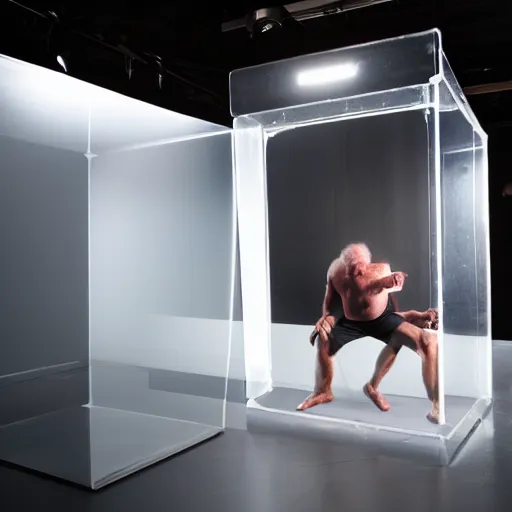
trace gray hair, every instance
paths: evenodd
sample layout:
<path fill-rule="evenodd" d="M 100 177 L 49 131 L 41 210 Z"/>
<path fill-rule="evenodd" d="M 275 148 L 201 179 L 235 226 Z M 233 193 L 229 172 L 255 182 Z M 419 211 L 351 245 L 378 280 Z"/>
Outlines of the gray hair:
<path fill-rule="evenodd" d="M 344 266 L 346 267 L 352 258 L 353 252 L 355 248 L 359 248 L 363 250 L 366 254 L 369 262 L 372 256 L 370 251 L 366 244 L 362 243 L 352 243 L 344 248 L 340 254 L 340 256 L 333 261 L 330 266 L 327 273 L 327 281 L 329 281 L 332 277 L 338 270 L 340 267 Z"/>
<path fill-rule="evenodd" d="M 372 256 L 370 251 L 367 245 L 363 243 L 352 243 L 345 247 L 340 254 L 339 259 L 343 265 L 347 265 L 352 258 L 353 254 L 355 248 L 358 248 L 365 252 L 369 262 Z"/>

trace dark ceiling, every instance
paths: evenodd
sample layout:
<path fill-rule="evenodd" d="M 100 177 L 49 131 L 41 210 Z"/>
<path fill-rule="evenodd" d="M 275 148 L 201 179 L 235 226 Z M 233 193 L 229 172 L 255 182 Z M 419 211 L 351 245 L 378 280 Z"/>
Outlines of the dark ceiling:
<path fill-rule="evenodd" d="M 60 70 L 55 57 L 57 53 L 67 56 L 69 74 L 104 87 L 180 112 L 230 125 L 228 102 L 228 75 L 231 70 L 257 63 L 391 37 L 437 27 L 442 30 L 446 52 L 463 87 L 512 80 L 512 1 L 506 0 L 397 0 L 337 15 L 322 17 L 300 23 L 288 21 L 279 33 L 263 38 L 252 38 L 245 29 L 224 33 L 220 30 L 222 22 L 243 16 L 257 8 L 280 4 L 273 2 L 219 1 L 211 0 L 207 3 L 146 1 L 137 3 L 82 0 L 67 1 L 19 0 L 23 7 L 9 0 L 2 0 L 0 10 L 3 29 L 0 35 L 0 53 Z M 470 96 L 471 103 L 484 124 L 508 123 L 512 121 L 512 91 Z M 160 90 L 158 76 L 160 66 L 163 77 Z M 131 66 L 131 79 L 127 74 Z"/>

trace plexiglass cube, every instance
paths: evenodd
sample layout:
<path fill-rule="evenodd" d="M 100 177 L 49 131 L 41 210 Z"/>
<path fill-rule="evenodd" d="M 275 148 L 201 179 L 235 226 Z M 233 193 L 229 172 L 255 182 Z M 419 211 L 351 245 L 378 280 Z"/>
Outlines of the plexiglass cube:
<path fill-rule="evenodd" d="M 236 222 L 230 129 L 154 107 L 40 67 L 0 56 L 1 164 L 0 174 L 1 296 L 2 308 L 0 374 L 0 459 L 96 489 L 222 432 L 225 426 L 227 377 L 233 295 Z"/>
<path fill-rule="evenodd" d="M 230 78 L 231 107 L 234 123 L 244 329 L 249 419 L 255 425 L 295 427 L 335 437 L 355 435 L 388 447 L 412 447 L 447 464 L 488 410 L 492 398 L 487 160 L 487 139 L 461 91 L 444 54 L 439 31 L 434 31 L 291 59 L 234 71 Z M 366 242 L 376 259 L 390 262 L 392 270 L 409 274 L 402 292 L 396 294 L 400 311 L 438 309 L 438 372 L 440 424 L 434 425 L 425 419 L 430 407 L 422 379 L 421 358 L 404 347 L 380 387 L 390 400 L 391 410 L 383 414 L 363 396 L 363 386 L 369 379 L 383 344 L 368 336 L 349 343 L 335 356 L 334 401 L 299 413 L 295 408 L 313 390 L 316 355 L 308 340 L 312 327 L 321 315 L 327 269 L 343 247 L 352 242 Z"/>

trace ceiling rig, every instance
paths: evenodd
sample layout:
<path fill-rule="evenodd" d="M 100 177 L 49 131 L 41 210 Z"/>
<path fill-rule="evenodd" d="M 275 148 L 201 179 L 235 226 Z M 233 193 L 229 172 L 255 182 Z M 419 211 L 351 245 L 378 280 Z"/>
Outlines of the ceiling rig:
<path fill-rule="evenodd" d="M 333 15 L 341 14 L 349 11 L 377 5 L 383 3 L 394 1 L 395 0 L 350 0 L 333 2 L 324 0 L 305 0 L 276 7 L 270 7 L 258 9 L 249 13 L 246 17 L 229 21 L 222 24 L 222 31 L 227 32 L 242 29 L 247 29 L 252 36 L 258 36 L 270 32 L 274 32 L 282 28 L 283 23 L 286 19 L 290 19 L 301 22 L 311 19 Z"/>

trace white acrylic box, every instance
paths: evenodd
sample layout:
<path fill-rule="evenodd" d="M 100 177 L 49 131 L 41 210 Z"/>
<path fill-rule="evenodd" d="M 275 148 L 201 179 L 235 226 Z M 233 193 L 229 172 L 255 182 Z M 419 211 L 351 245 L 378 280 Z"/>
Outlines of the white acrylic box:
<path fill-rule="evenodd" d="M 0 459 L 95 489 L 214 436 L 225 428 L 227 380 L 233 300 L 236 222 L 230 129 L 148 105 L 61 74 L 5 57 L 0 57 L 0 88 L 2 167 L 0 172 L 2 259 L 2 344 L 0 362 Z"/>
<path fill-rule="evenodd" d="M 334 438 L 356 436 L 381 447 L 423 453 L 444 464 L 450 461 L 489 409 L 492 397 L 490 307 L 489 234 L 487 183 L 487 138 L 467 103 L 444 54 L 439 31 L 433 31 L 236 70 L 230 76 L 231 110 L 234 117 L 235 149 L 249 424 L 254 427 L 295 429 Z M 388 398 L 392 409 L 384 414 L 363 396 L 362 388 L 370 377 L 382 343 L 367 337 L 349 343 L 335 356 L 334 401 L 299 413 L 295 407 L 313 390 L 315 353 L 308 341 L 312 327 L 321 314 L 327 268 L 346 244 L 359 241 L 367 243 L 376 259 L 389 261 L 393 270 L 409 274 L 403 291 L 396 295 L 400 311 L 438 308 L 440 425 L 431 424 L 425 417 L 430 407 L 421 376 L 421 359 L 413 352 L 403 347 L 380 389 Z"/>

